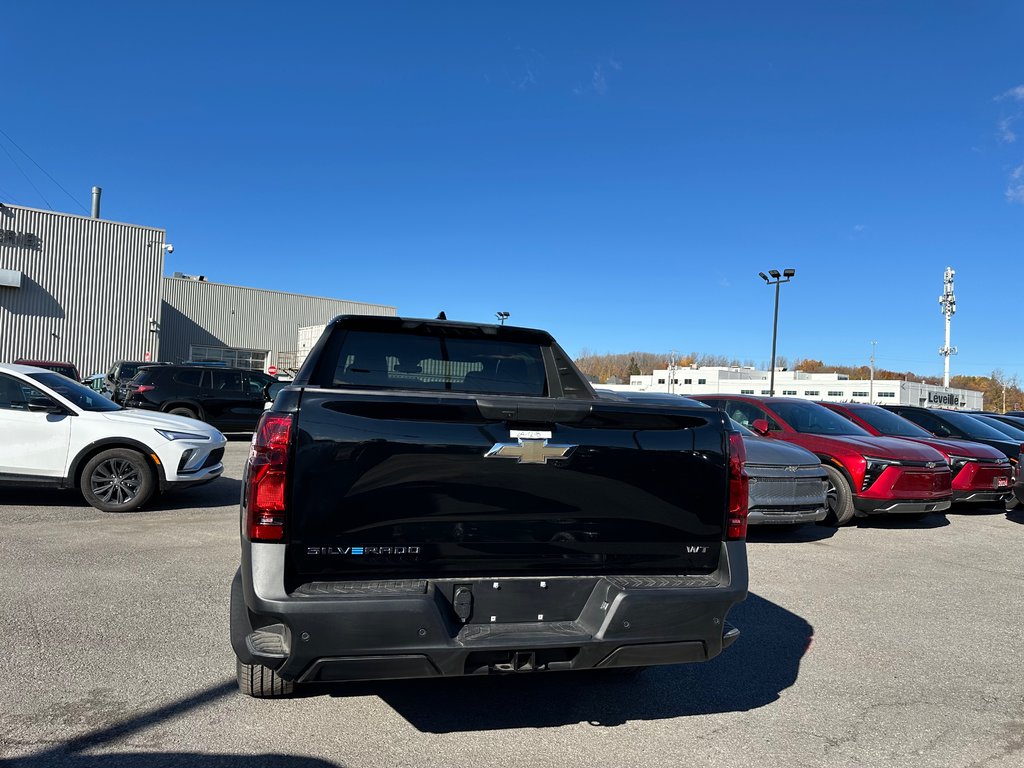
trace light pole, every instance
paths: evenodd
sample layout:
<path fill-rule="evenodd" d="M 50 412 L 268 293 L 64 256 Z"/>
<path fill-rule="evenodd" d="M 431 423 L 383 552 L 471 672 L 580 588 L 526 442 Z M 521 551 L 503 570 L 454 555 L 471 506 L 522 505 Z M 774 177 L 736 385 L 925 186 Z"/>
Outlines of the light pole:
<path fill-rule="evenodd" d="M 775 286 L 775 296 L 773 330 L 771 360 L 770 385 L 770 396 L 774 397 L 775 393 L 774 388 L 775 363 L 776 355 L 777 330 L 780 284 L 790 281 L 795 275 L 795 269 L 786 269 L 781 273 L 777 270 L 768 270 L 771 278 L 762 271 L 758 274 L 767 284 Z"/>
<path fill-rule="evenodd" d="M 500 319 L 500 324 L 503 325 L 506 319 L 510 318 L 510 313 L 506 311 L 500 311 L 495 313 L 496 318 Z"/>

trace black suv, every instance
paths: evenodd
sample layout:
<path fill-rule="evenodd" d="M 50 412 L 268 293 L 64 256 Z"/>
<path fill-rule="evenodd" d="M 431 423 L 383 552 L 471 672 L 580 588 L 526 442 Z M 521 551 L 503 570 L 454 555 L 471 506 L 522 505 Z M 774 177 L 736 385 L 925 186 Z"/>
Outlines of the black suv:
<path fill-rule="evenodd" d="M 252 431 L 263 412 L 266 401 L 265 388 L 276 380 L 261 372 L 234 368 L 193 365 L 164 365 L 144 366 L 126 386 L 124 405 L 128 407 L 162 411 L 203 420 L 225 432 L 238 431 Z"/>

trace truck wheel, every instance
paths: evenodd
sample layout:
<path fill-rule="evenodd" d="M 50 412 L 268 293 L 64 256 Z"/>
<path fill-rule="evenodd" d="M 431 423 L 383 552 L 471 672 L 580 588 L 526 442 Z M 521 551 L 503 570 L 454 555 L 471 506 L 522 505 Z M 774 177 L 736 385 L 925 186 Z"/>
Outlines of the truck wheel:
<path fill-rule="evenodd" d="M 153 494 L 157 485 L 154 473 L 143 455 L 134 450 L 118 448 L 100 452 L 90 459 L 84 467 L 80 481 L 80 489 L 86 501 L 92 506 L 104 512 L 131 512 L 142 506 Z"/>
<path fill-rule="evenodd" d="M 255 698 L 285 698 L 294 695 L 294 682 L 281 679 L 274 670 L 262 665 L 254 664 L 246 664 L 237 659 L 237 680 L 239 688 L 242 693 Z"/>
<path fill-rule="evenodd" d="M 824 522 L 829 525 L 840 526 L 848 524 L 854 516 L 853 492 L 844 475 L 838 470 L 830 466 L 822 464 L 828 477 L 827 496 L 828 513 Z"/>
<path fill-rule="evenodd" d="M 172 415 L 176 415 L 194 419 L 198 419 L 197 414 L 192 409 L 182 406 L 171 408 L 168 412 Z"/>

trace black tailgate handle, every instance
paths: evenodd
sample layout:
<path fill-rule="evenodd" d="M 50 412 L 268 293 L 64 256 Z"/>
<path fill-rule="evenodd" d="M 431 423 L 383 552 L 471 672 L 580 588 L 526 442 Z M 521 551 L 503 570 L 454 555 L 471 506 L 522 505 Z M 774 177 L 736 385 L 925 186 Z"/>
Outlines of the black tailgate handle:
<path fill-rule="evenodd" d="M 478 398 L 476 402 L 481 415 L 486 419 L 519 422 L 558 423 L 579 423 L 590 415 L 593 407 L 592 403 L 571 401 L 538 401 L 533 398 L 512 398 L 505 397 L 493 399 Z"/>

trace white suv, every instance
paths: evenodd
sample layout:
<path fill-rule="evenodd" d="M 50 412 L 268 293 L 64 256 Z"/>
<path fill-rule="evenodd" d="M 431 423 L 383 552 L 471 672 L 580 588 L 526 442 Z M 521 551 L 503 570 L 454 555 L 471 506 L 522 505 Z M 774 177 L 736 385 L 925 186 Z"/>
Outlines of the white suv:
<path fill-rule="evenodd" d="M 62 375 L 41 368 L 10 364 L 0 365 L 0 486 L 43 486 L 80 489 L 87 502 L 105 512 L 132 512 L 147 502 L 157 490 L 209 482 L 223 473 L 222 457 L 226 440 L 220 432 L 202 421 L 158 412 L 124 409 L 101 394 Z"/>

